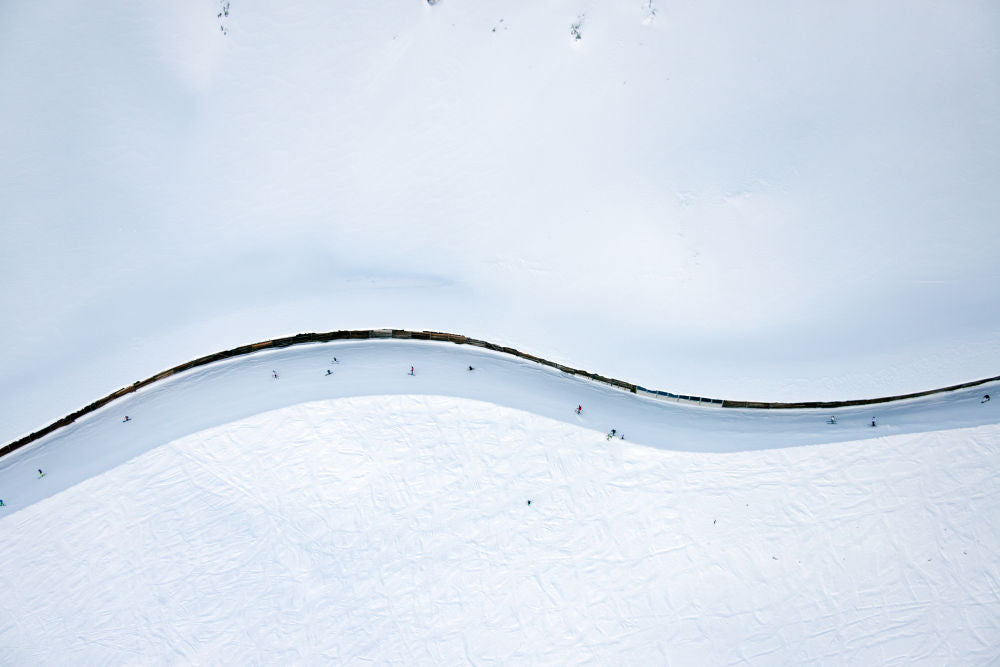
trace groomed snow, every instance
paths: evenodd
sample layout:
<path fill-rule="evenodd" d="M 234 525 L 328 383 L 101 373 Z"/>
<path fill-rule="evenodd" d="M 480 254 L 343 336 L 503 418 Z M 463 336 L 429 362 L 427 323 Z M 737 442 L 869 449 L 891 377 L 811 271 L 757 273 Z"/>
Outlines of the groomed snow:
<path fill-rule="evenodd" d="M 1000 427 L 992 426 L 830 445 L 729 454 L 671 452 L 613 439 L 585 428 L 477 401 L 423 395 L 327 400 L 269 412 L 173 441 L 0 521 L 0 587 L 0 647 L 10 664 L 207 662 L 233 664 L 308 662 L 447 664 L 490 662 L 552 664 L 591 662 L 622 664 L 836 661 L 854 664 L 989 663 L 1000 640 L 1000 598 L 997 587 L 1000 497 L 994 471 L 1000 463 Z"/>
<path fill-rule="evenodd" d="M 760 412 L 690 407 L 643 399 L 503 356 L 451 345 L 376 341 L 289 349 L 237 359 L 156 384 L 0 461 L 0 487 L 9 506 L 0 511 L 0 645 L 5 661 L 17 664 L 209 662 L 235 664 L 293 662 L 620 664 L 836 661 L 855 664 L 990 663 L 1000 642 L 1000 485 L 1000 435 L 995 402 L 981 404 L 978 390 L 882 407 L 875 430 L 860 411 L 842 410 L 834 426 L 818 411 Z M 606 439 L 612 426 L 629 440 Z"/>

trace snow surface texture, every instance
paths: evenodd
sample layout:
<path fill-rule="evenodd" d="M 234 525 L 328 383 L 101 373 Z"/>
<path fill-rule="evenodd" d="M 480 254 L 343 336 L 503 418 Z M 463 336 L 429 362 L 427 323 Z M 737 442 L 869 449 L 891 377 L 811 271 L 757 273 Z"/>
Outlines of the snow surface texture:
<path fill-rule="evenodd" d="M 860 398 L 932 388 L 1000 373 L 996 211 L 1000 202 L 1000 6 L 993 2 L 906 1 L 815 3 L 570 0 L 395 1 L 267 3 L 253 2 L 0 2 L 0 310 L 1 314 L 0 441 L 7 442 L 122 386 L 197 356 L 253 341 L 306 331 L 386 326 L 452 331 L 509 345 L 573 366 L 680 393 L 756 401 Z"/>
<path fill-rule="evenodd" d="M 874 430 L 868 412 L 836 409 L 836 426 L 820 411 L 751 411 L 683 406 L 634 396 L 502 355 L 434 343 L 370 341 L 307 346 L 243 357 L 180 375 L 136 393 L 0 461 L 0 487 L 8 504 L 0 518 L 0 654 L 13 664 L 222 662 L 232 664 L 307 662 L 454 664 L 466 662 L 684 664 L 842 662 L 854 664 L 990 663 L 1000 642 L 1000 429 L 996 402 L 980 403 L 981 391 L 967 391 L 879 407 Z M 610 427 L 629 438 L 608 440 Z"/>

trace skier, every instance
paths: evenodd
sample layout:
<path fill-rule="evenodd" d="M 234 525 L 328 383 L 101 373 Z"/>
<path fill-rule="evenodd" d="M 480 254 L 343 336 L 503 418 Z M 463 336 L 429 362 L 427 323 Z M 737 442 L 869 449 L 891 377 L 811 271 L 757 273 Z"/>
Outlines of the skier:
<path fill-rule="evenodd" d="M 39 478 L 44 477 L 45 473 L 39 467 L 38 471 L 39 475 Z"/>
<path fill-rule="evenodd" d="M 409 373 L 410 376 L 415 375 L 415 370 L 413 366 L 411 366 Z"/>
<path fill-rule="evenodd" d="M 276 371 L 277 370 L 272 370 L 272 375 L 273 379 L 278 379 L 279 376 L 278 375 Z"/>
<path fill-rule="evenodd" d="M 332 371 L 328 369 L 327 368 L 326 373 L 327 376 L 332 375 Z"/>
<path fill-rule="evenodd" d="M 828 424 L 835 424 L 837 423 L 836 418 L 836 416 L 831 416 L 827 421 Z"/>
<path fill-rule="evenodd" d="M 579 416 L 580 415 L 582 411 L 582 407 L 583 406 L 579 405 L 578 406 L 576 409 L 576 412 Z"/>
<path fill-rule="evenodd" d="M 468 371 L 474 371 L 474 367 L 470 365 L 469 367 L 468 365 Z"/>
<path fill-rule="evenodd" d="M 127 415 L 125 415 L 122 421 L 124 423 L 131 421 L 131 418 Z"/>
<path fill-rule="evenodd" d="M 336 358 L 338 357 L 334 357 L 333 359 L 333 363 L 339 363 L 338 359 Z"/>
<path fill-rule="evenodd" d="M 0 499 L 0 507 L 4 507 L 5 505 L 2 499 Z M 530 500 L 529 503 L 530 505 Z"/>
<path fill-rule="evenodd" d="M 871 427 L 875 427 L 877 426 L 875 417 L 873 415 L 871 422 Z"/>
<path fill-rule="evenodd" d="M 986 393 L 981 401 L 981 403 L 985 403 L 990 401 L 990 395 Z"/>

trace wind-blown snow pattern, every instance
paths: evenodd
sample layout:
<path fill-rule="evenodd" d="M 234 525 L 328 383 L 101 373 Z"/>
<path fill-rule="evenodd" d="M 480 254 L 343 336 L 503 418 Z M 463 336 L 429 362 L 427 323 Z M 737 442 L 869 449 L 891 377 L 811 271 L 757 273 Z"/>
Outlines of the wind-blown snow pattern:
<path fill-rule="evenodd" d="M 759 411 L 701 408 L 642 398 L 500 354 L 432 343 L 367 341 L 305 346 L 233 359 L 152 385 L 0 460 L 0 563 L 0 654 L 11 664 L 218 662 L 232 664 L 291 662 L 379 663 L 684 664 L 843 662 L 856 664 L 991 663 L 1000 644 L 1000 484 L 1000 432 L 995 403 L 980 401 L 994 386 L 878 407 L 874 429 L 869 411 Z"/>

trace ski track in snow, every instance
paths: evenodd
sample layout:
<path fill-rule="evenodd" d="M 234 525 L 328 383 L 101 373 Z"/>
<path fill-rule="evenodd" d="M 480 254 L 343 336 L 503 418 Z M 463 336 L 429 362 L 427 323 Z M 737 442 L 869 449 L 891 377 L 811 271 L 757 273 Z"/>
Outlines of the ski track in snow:
<path fill-rule="evenodd" d="M 990 663 L 1000 642 L 1000 493 L 995 472 L 1000 462 L 1000 426 L 988 420 L 994 407 L 962 394 L 883 407 L 887 426 L 864 430 L 862 415 L 844 411 L 834 428 L 817 411 L 764 413 L 683 407 L 645 400 L 496 355 L 431 344 L 381 342 L 319 346 L 257 355 L 193 372 L 140 393 L 0 462 L 0 487 L 9 506 L 0 517 L 0 651 L 6 664 L 223 662 L 231 664 L 296 662 L 622 664 L 838 661 L 854 664 Z M 366 396 L 328 398 L 332 381 Z M 791 447 L 840 433 L 844 442 Z M 603 432 L 613 424 L 631 440 L 608 440 Z M 259 414 L 237 415 L 240 401 Z M 34 467 L 46 468 L 46 478 L 33 479 Z M 125 408 L 135 421 L 120 423 Z"/>
<path fill-rule="evenodd" d="M 444 395 L 486 401 L 606 432 L 614 427 L 628 439 L 664 449 L 725 452 L 826 443 L 995 423 L 994 403 L 983 407 L 978 399 L 1000 383 L 890 404 L 830 410 L 750 410 L 697 407 L 645 398 L 500 353 L 433 342 L 382 340 L 308 345 L 256 353 L 182 373 L 130 394 L 0 461 L 0 474 L 11 473 L 2 497 L 22 508 L 153 448 L 193 433 L 269 410 L 327 398 L 396 394 Z M 49 471 L 45 485 L 32 484 L 36 467 Z M 829 415 L 837 415 L 838 425 L 825 424 Z M 872 430 L 869 420 L 877 414 L 879 427 Z M 579 403 L 585 408 L 580 416 L 572 411 Z M 129 424 L 120 423 L 125 414 L 134 418 Z M 412 364 L 418 368 L 414 376 L 407 374 Z M 279 380 L 272 379 L 272 370 L 279 370 Z"/>

